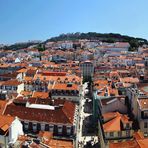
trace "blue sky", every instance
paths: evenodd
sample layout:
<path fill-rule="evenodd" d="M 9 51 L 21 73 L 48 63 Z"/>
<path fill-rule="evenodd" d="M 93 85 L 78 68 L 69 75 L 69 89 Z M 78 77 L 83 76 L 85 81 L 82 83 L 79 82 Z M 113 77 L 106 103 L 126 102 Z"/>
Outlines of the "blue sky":
<path fill-rule="evenodd" d="M 148 0 L 0 0 L 0 43 L 13 43 L 22 41 L 35 40 L 45 40 L 53 36 L 58 35 L 62 33 L 77 32 L 89 32 L 110 33 L 110 32 L 123 34 L 138 37 L 142 37 L 148 39 L 148 11 L 147 13 Z"/>

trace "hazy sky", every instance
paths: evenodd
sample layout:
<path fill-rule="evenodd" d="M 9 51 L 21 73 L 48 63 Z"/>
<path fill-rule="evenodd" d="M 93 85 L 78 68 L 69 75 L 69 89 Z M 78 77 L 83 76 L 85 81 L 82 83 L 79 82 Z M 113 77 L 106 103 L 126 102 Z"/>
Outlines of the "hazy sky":
<path fill-rule="evenodd" d="M 148 0 L 0 0 L 0 43 L 12 43 L 21 41 L 36 40 L 45 40 L 50 37 L 58 35 L 62 33 L 75 32 L 91 32 L 110 33 L 110 32 L 123 34 L 130 35 L 138 37 L 142 37 L 148 39 Z"/>

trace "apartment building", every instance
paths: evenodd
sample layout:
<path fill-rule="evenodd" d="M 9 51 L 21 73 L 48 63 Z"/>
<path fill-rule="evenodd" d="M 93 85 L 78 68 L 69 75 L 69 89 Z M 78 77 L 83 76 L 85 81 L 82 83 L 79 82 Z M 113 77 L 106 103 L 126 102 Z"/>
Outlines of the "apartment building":
<path fill-rule="evenodd" d="M 34 104 L 30 102 L 29 105 L 27 102 L 26 106 L 22 106 L 20 102 L 24 103 L 22 99 L 22 102 L 20 99 L 19 103 L 16 104 L 18 105 L 11 104 L 7 105 L 6 110 L 5 108 L 4 115 L 6 115 L 17 116 L 20 120 L 22 122 L 24 131 L 28 132 L 27 131 L 35 133 L 39 131 L 48 131 L 53 132 L 54 135 L 58 136 L 62 136 L 69 137 L 75 135 L 76 118 L 76 114 L 77 110 L 75 104 L 71 103 L 72 102 L 65 101 L 62 103 L 61 101 L 55 105 L 49 105 L 47 101 L 37 102 L 40 104 Z M 45 102 L 44 103 L 44 104 L 41 103 Z"/>
<path fill-rule="evenodd" d="M 90 61 L 84 61 L 86 62 L 82 62 L 80 65 L 81 75 L 85 78 L 93 77 L 94 73 L 94 66 L 92 62 Z"/>

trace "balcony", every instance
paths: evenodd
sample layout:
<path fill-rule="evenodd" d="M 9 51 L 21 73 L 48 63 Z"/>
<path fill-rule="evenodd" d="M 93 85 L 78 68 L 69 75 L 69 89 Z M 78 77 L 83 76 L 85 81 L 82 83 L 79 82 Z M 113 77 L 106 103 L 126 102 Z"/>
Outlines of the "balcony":
<path fill-rule="evenodd" d="M 146 111 L 147 112 L 143 111 L 141 113 L 141 119 L 148 119 L 148 112 Z"/>
<path fill-rule="evenodd" d="M 79 92 L 69 91 L 65 91 L 61 90 L 61 91 L 58 90 L 54 90 L 51 92 L 52 96 L 79 96 Z"/>

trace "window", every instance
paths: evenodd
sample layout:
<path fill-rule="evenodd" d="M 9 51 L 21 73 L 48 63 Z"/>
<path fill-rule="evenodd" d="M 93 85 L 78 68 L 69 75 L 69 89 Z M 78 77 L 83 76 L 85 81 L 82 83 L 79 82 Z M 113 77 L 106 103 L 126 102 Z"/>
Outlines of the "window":
<path fill-rule="evenodd" d="M 130 136 L 130 131 L 126 131 L 126 136 Z"/>
<path fill-rule="evenodd" d="M 35 123 L 32 124 L 33 130 L 34 131 L 38 130 L 37 129 L 37 124 Z"/>
<path fill-rule="evenodd" d="M 12 89 L 11 86 L 5 86 L 6 91 L 7 90 L 11 90 Z"/>
<path fill-rule="evenodd" d="M 129 123 L 126 124 L 126 125 L 127 130 L 128 129 L 130 128 Z"/>
<path fill-rule="evenodd" d="M 144 112 L 144 117 L 148 117 L 148 112 Z"/>
<path fill-rule="evenodd" d="M 41 130 L 44 131 L 45 129 L 45 124 L 41 124 Z"/>
<path fill-rule="evenodd" d="M 17 87 L 13 87 L 13 90 L 17 90 Z"/>
<path fill-rule="evenodd" d="M 52 132 L 54 131 L 54 125 L 49 125 L 49 131 Z"/>
<path fill-rule="evenodd" d="M 67 126 L 67 134 L 70 135 L 71 131 L 71 126 Z"/>
<path fill-rule="evenodd" d="M 58 133 L 61 134 L 63 129 L 63 126 L 62 125 L 58 125 Z"/>
<path fill-rule="evenodd" d="M 110 132 L 110 137 L 113 137 L 114 133 L 113 135 L 113 132 Z"/>
<path fill-rule="evenodd" d="M 146 122 L 144 122 L 144 128 L 148 128 L 148 123 Z"/>
<path fill-rule="evenodd" d="M 28 130 L 29 124 L 28 122 L 24 122 L 24 126 L 26 130 L 27 128 Z"/>
<path fill-rule="evenodd" d="M 119 130 L 118 135 L 118 137 L 121 137 L 121 132 Z"/>
<path fill-rule="evenodd" d="M 24 122 L 24 125 L 28 125 L 28 122 Z"/>

